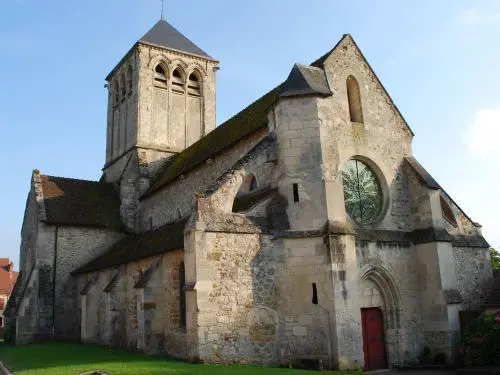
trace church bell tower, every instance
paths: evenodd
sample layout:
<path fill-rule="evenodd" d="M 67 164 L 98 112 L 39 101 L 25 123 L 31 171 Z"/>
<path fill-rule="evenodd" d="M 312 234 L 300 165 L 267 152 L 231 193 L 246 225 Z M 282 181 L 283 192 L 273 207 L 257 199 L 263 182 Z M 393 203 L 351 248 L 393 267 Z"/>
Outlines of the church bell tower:
<path fill-rule="evenodd" d="M 131 153 L 142 156 L 140 163 L 157 164 L 188 147 L 215 128 L 215 76 L 218 62 L 198 47 L 166 21 L 161 19 L 140 39 L 133 46 L 106 78 L 108 85 L 107 138 L 104 178 L 107 182 L 119 182 Z"/>

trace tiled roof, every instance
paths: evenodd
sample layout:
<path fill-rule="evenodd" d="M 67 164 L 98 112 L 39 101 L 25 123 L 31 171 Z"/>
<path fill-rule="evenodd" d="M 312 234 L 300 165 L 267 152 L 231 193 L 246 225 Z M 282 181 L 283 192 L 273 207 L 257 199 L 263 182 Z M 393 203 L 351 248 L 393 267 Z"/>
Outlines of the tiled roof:
<path fill-rule="evenodd" d="M 10 295 L 15 284 L 19 273 L 13 270 L 13 265 L 8 258 L 0 258 L 0 294 L 6 295 Z"/>
<path fill-rule="evenodd" d="M 74 271 L 74 274 L 86 273 L 108 268 L 114 267 L 142 259 L 155 256 L 172 250 L 183 249 L 184 245 L 184 229 L 186 220 L 168 224 L 151 231 L 141 234 L 130 235 L 119 241 L 110 247 L 103 255 L 96 258 L 80 268 Z"/>
<path fill-rule="evenodd" d="M 164 20 L 160 20 L 138 41 L 145 43 L 173 49 L 179 51 L 186 52 L 190 54 L 198 55 L 212 59 L 209 55 L 197 46 L 190 40 L 171 25 Z"/>
<path fill-rule="evenodd" d="M 41 175 L 42 191 L 46 215 L 46 222 L 51 224 L 66 225 L 104 227 L 116 230 L 120 230 L 123 227 L 120 219 L 120 202 L 118 194 L 113 185 L 108 183 L 74 179 Z"/>
<path fill-rule="evenodd" d="M 246 136 L 266 126 L 267 126 L 267 115 L 269 108 L 279 100 L 279 96 L 281 92 L 281 85 L 266 94 L 258 100 L 189 147 L 173 157 L 171 162 L 167 164 L 163 170 L 142 197 L 142 199 L 152 194 L 179 176 L 187 172 L 196 167 L 218 153 L 229 147 Z"/>

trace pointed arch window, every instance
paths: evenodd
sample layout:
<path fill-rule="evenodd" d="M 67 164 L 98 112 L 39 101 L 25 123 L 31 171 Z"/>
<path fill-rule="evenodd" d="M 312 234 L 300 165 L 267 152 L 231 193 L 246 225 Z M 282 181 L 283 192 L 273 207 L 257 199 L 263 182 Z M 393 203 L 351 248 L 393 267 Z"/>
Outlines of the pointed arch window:
<path fill-rule="evenodd" d="M 117 81 L 115 81 L 113 88 L 114 106 L 117 107 L 120 101 L 120 90 L 119 85 Z"/>
<path fill-rule="evenodd" d="M 358 82 L 355 77 L 351 75 L 347 79 L 347 92 L 349 107 L 350 118 L 351 122 L 363 123 L 363 118 L 361 100 L 360 91 Z"/>
<path fill-rule="evenodd" d="M 184 81 L 184 77 L 182 73 L 179 69 L 175 69 L 173 72 L 172 77 L 172 91 L 178 93 L 184 94 L 185 91 L 184 86 L 185 82 Z"/>
<path fill-rule="evenodd" d="M 250 192 L 257 190 L 258 184 L 257 186 L 257 181 L 255 177 L 255 176 L 252 175 L 250 182 L 249 189 Z"/>
<path fill-rule="evenodd" d="M 154 78 L 154 86 L 157 87 L 166 89 L 167 87 L 167 78 L 166 71 L 163 66 L 162 67 L 160 64 L 155 67 Z"/>
<path fill-rule="evenodd" d="M 180 298 L 179 303 L 180 323 L 181 327 L 186 327 L 186 305 L 185 282 L 185 267 L 184 262 L 181 262 L 179 270 L 179 278 Z"/>
<path fill-rule="evenodd" d="M 133 84 L 132 80 L 132 76 L 133 70 L 131 66 L 128 66 L 127 73 L 127 83 L 128 95 L 130 96 L 132 93 Z"/>
<path fill-rule="evenodd" d="M 126 97 L 127 89 L 125 76 L 123 73 L 121 76 L 120 87 L 121 85 L 121 101 L 124 101 Z"/>
<path fill-rule="evenodd" d="M 198 74 L 194 72 L 189 75 L 188 82 L 188 94 L 194 96 L 201 96 L 201 81 Z"/>

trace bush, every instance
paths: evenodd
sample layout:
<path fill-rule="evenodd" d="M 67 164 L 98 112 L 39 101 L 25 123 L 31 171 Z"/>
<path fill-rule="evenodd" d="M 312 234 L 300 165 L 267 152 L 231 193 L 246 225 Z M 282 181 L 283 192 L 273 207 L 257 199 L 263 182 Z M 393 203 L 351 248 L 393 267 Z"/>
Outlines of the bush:
<path fill-rule="evenodd" d="M 473 320 L 466 329 L 463 348 L 466 364 L 479 366 L 486 365 L 500 365 L 500 309 L 495 314 L 491 315 L 484 314 Z"/>

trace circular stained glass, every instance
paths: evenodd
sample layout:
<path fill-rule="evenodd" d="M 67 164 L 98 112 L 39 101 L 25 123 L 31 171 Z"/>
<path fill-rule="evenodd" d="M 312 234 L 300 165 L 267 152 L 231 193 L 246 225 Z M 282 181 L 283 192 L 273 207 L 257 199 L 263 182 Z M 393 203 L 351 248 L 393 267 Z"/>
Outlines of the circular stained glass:
<path fill-rule="evenodd" d="M 358 160 L 352 159 L 346 163 L 342 171 L 345 204 L 346 210 L 351 218 L 355 221 L 361 224 L 373 224 L 379 217 L 383 207 L 383 195 L 380 183 L 375 173 L 365 164 Z"/>

